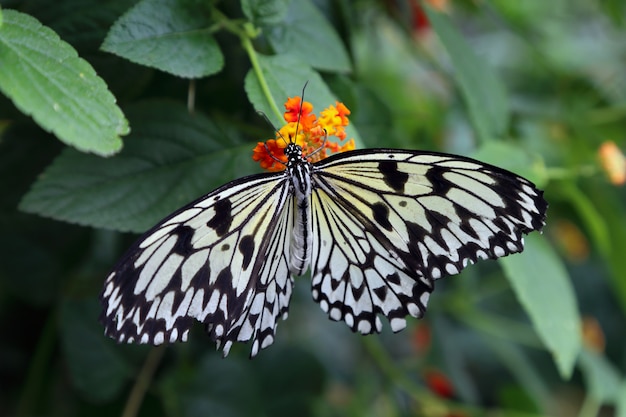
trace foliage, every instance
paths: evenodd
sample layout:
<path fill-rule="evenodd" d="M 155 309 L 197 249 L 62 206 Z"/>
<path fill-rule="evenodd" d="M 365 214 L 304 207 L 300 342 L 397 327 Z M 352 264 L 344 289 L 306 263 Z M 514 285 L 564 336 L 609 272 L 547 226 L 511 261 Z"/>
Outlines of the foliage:
<path fill-rule="evenodd" d="M 595 416 L 602 408 L 616 416 L 626 416 L 626 369 L 624 359 L 626 312 L 626 202 L 624 190 L 610 181 L 596 155 L 603 142 L 614 141 L 613 166 L 622 167 L 626 119 L 625 26 L 626 6 L 619 0 L 492 1 L 488 2 L 446 1 L 245 0 L 228 2 L 187 0 L 63 0 L 58 2 L 13 0 L 0 9 L 0 188 L 0 289 L 0 358 L 0 413 L 14 415 L 312 415 L 535 416 Z M 306 98 L 319 110 L 340 99 L 352 111 L 349 135 L 359 146 L 436 150 L 469 155 L 520 173 L 545 189 L 550 208 L 545 235 L 528 237 L 526 252 L 495 262 L 483 262 L 439 283 L 425 320 L 413 320 L 403 333 L 364 337 L 350 333 L 344 324 L 330 322 L 311 300 L 306 279 L 298 279 L 288 321 L 281 322 L 275 344 L 252 361 L 247 360 L 248 346 L 235 347 L 228 359 L 221 359 L 199 327 L 187 343 L 165 348 L 119 345 L 103 336 L 97 300 L 105 275 L 135 236 L 123 232 L 141 232 L 178 207 L 235 178 L 255 172 L 251 149 L 274 133 L 259 111 L 275 126 L 283 125 L 280 103 L 299 94 L 307 81 Z"/>

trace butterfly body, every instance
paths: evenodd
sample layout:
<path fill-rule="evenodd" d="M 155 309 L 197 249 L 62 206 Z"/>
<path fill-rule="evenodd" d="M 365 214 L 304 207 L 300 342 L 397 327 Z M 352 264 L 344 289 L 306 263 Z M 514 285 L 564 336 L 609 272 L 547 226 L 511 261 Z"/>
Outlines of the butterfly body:
<path fill-rule="evenodd" d="M 291 189 L 294 196 L 295 209 L 295 222 L 293 229 L 290 246 L 289 269 L 293 275 L 300 276 L 308 270 L 310 262 L 312 239 L 311 208 L 311 164 L 303 157 L 301 147 L 294 144 L 288 144 L 284 151 L 288 159 L 286 171 L 291 184 Z"/>
<path fill-rule="evenodd" d="M 311 165 L 297 144 L 286 147 L 287 167 L 283 173 L 260 174 L 230 182 L 169 216 L 139 239 L 108 276 L 102 295 L 104 332 L 119 341 L 157 344 L 185 340 L 193 320 L 201 321 L 226 356 L 234 341 L 252 341 L 251 357 L 273 342 L 278 319 L 286 318 L 295 277 L 311 269 L 312 295 L 332 320 L 343 321 L 354 331 L 365 334 L 382 331 L 381 315 L 387 318 L 394 332 L 406 327 L 405 316 L 422 317 L 436 279 L 457 273 L 479 259 L 496 258 L 523 250 L 523 235 L 543 227 L 547 203 L 532 183 L 510 172 L 464 157 L 435 153 L 387 149 L 370 149 L 340 153 Z"/>

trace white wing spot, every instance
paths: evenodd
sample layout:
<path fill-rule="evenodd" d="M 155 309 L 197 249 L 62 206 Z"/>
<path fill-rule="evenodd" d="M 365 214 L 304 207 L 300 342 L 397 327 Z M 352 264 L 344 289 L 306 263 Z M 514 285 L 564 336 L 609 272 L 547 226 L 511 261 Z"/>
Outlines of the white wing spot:
<path fill-rule="evenodd" d="M 354 325 L 354 318 L 352 314 L 350 313 L 346 313 L 344 317 L 344 319 L 347 325 L 352 328 Z"/>
<path fill-rule="evenodd" d="M 371 333 L 371 329 L 372 327 L 370 323 L 366 320 L 361 320 L 358 325 L 358 331 L 362 334 L 367 334 Z"/>
<path fill-rule="evenodd" d="M 431 275 L 433 279 L 438 279 L 442 277 L 442 275 L 441 271 L 438 267 L 434 267 L 431 271 Z"/>
<path fill-rule="evenodd" d="M 394 318 L 390 321 L 390 325 L 393 331 L 394 332 L 398 332 L 405 328 L 406 326 L 406 320 L 403 318 Z"/>
<path fill-rule="evenodd" d="M 274 342 L 274 338 L 272 335 L 268 335 L 263 341 L 261 347 L 263 349 L 269 346 Z"/>
<path fill-rule="evenodd" d="M 420 301 L 423 306 L 426 307 L 428 303 L 430 297 L 430 293 L 429 292 L 425 292 L 420 295 Z M 420 310 L 419 316 L 421 316 L 422 312 Z"/>
<path fill-rule="evenodd" d="M 446 263 L 446 272 L 450 275 L 458 274 L 459 272 L 458 268 L 453 264 L 452 263 L 448 263 L 447 265 Z"/>

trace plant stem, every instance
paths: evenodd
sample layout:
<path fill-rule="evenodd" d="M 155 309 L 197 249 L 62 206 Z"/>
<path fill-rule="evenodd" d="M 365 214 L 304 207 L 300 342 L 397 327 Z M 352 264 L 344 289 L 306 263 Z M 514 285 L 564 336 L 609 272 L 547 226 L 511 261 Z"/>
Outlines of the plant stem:
<path fill-rule="evenodd" d="M 246 52 L 249 58 L 255 75 L 259 84 L 261 90 L 270 107 L 280 121 L 283 119 L 283 114 L 279 109 L 272 95 L 259 62 L 257 53 L 253 46 L 252 41 L 258 34 L 258 30 L 254 28 L 251 22 L 238 22 L 230 19 L 218 10 L 214 8 L 213 15 L 218 23 L 227 30 L 240 38 L 243 48 Z"/>
<path fill-rule="evenodd" d="M 248 55 L 254 72 L 257 78 L 260 87 L 271 109 L 279 119 L 283 119 L 283 115 L 279 109 L 272 95 L 258 60 L 256 51 L 255 51 L 250 38 L 246 36 L 241 38 L 242 44 Z"/>
<path fill-rule="evenodd" d="M 165 351 L 165 346 L 161 345 L 152 349 L 149 353 L 139 374 L 132 389 L 122 414 L 122 417 L 136 417 L 137 415 L 153 376 L 158 366 Z"/>

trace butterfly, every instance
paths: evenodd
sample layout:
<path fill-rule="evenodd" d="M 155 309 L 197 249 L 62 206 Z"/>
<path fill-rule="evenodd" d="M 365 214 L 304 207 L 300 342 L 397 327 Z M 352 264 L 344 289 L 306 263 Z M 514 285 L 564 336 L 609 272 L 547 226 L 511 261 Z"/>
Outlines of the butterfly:
<path fill-rule="evenodd" d="M 542 192 L 529 181 L 506 170 L 465 157 L 441 153 L 391 149 L 349 150 L 312 162 L 321 149 L 308 152 L 290 134 L 281 158 L 274 156 L 266 143 L 262 148 L 283 171 L 248 176 L 230 182 L 173 213 L 138 239 L 106 278 L 101 298 L 103 309 L 101 319 L 107 335 L 121 342 L 159 344 L 186 340 L 194 320 L 200 321 L 226 357 L 234 342 L 252 342 L 250 357 L 273 343 L 279 318 L 286 319 L 295 278 L 311 270 L 312 296 L 331 320 L 345 322 L 355 333 L 368 334 L 381 331 L 384 316 L 395 333 L 406 327 L 406 316 L 423 317 L 436 279 L 455 274 L 480 259 L 496 258 L 523 251 L 523 236 L 544 227 L 547 207 Z M 298 125 L 317 133 L 301 106 L 297 108 L 296 136 L 300 134 Z M 329 131 L 324 127 L 324 145 Z"/>

